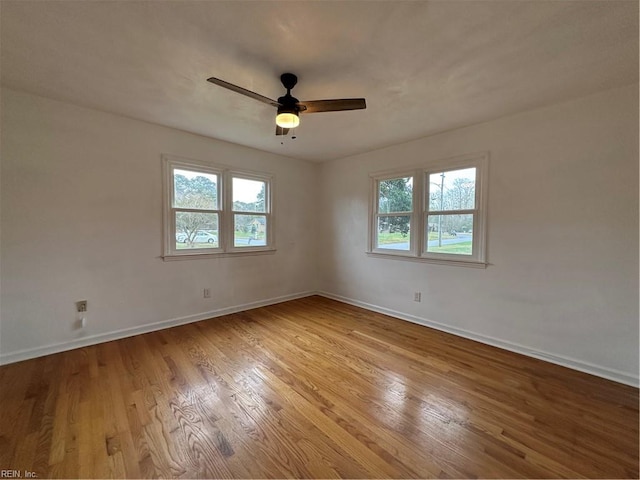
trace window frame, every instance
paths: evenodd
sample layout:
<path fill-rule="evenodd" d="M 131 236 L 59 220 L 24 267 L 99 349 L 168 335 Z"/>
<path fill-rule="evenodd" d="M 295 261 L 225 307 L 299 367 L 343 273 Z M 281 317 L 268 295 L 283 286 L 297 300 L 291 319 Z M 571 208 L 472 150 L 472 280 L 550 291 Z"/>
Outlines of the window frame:
<path fill-rule="evenodd" d="M 272 177 L 268 175 L 245 171 L 237 170 L 229 170 L 226 177 L 227 185 L 226 191 L 228 196 L 227 201 L 229 208 L 227 216 L 228 224 L 227 231 L 230 235 L 227 251 L 236 253 L 240 252 L 261 251 L 269 248 L 272 244 L 273 229 L 271 227 L 272 220 L 271 209 L 272 198 L 271 194 L 272 186 Z M 255 212 L 235 210 L 233 204 L 233 179 L 236 178 L 264 182 L 265 184 L 265 212 Z M 265 217 L 265 246 L 235 246 L 235 214 L 253 215 Z"/>
<path fill-rule="evenodd" d="M 445 159 L 406 168 L 370 173 L 370 186 L 369 230 L 367 255 L 377 257 L 481 268 L 487 268 L 487 203 L 489 152 L 480 152 Z M 379 217 L 379 185 L 381 181 L 412 176 L 414 180 L 413 185 L 413 209 L 410 226 L 410 250 L 396 250 L 377 247 L 377 221 Z M 476 168 L 475 191 L 475 209 L 429 211 L 429 174 L 465 169 Z M 431 252 L 427 252 L 426 231 L 428 215 L 446 215 L 461 214 L 473 214 L 472 244 L 473 250 L 471 255 Z"/>
<path fill-rule="evenodd" d="M 170 155 L 162 154 L 163 185 L 163 253 L 162 257 L 165 261 L 201 258 L 215 258 L 223 256 L 256 255 L 275 252 L 274 222 L 273 209 L 273 189 L 274 179 L 271 174 L 237 169 L 222 165 Z M 234 177 L 265 182 L 265 212 L 258 212 L 258 215 L 264 215 L 266 219 L 265 233 L 266 245 L 248 246 L 234 246 L 233 181 Z M 217 192 L 218 210 L 212 209 L 192 209 L 180 207 L 174 207 L 174 169 L 181 169 L 204 173 L 217 175 Z M 218 247 L 206 248 L 196 248 L 185 250 L 176 248 L 176 214 L 179 211 L 214 213 L 218 214 Z"/>
<path fill-rule="evenodd" d="M 392 255 L 409 256 L 415 256 L 419 244 L 416 241 L 415 231 L 416 219 L 416 209 L 421 202 L 419 195 L 419 189 L 416 189 L 416 178 L 415 171 L 405 171 L 399 172 L 386 172 L 373 176 L 373 188 L 372 209 L 371 218 L 369 251 L 373 253 Z M 380 200 L 380 183 L 385 181 L 398 179 L 407 177 L 412 177 L 412 210 L 404 212 L 381 213 L 379 210 Z M 382 248 L 378 247 L 378 221 L 380 217 L 388 217 L 391 216 L 409 216 L 409 250 L 400 249 Z"/>

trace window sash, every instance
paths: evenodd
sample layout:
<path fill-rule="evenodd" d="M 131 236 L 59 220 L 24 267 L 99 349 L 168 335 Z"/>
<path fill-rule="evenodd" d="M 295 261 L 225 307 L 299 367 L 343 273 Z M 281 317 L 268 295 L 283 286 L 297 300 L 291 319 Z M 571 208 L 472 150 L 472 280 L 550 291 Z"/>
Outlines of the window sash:
<path fill-rule="evenodd" d="M 444 187 L 430 181 L 430 177 L 437 174 L 446 176 L 447 173 L 456 172 L 463 170 L 475 169 L 474 188 L 474 206 L 465 208 L 441 208 L 437 211 L 450 211 L 473 210 L 478 210 L 479 206 L 478 202 L 480 193 L 478 187 L 477 189 L 480 174 L 479 167 L 480 166 L 467 164 L 468 165 L 456 166 L 450 166 L 446 168 L 428 168 L 423 170 L 424 176 L 423 180 L 424 182 L 425 198 L 424 207 L 426 211 L 430 211 L 432 201 L 431 196 L 432 190 L 437 194 L 439 190 Z M 441 181 L 444 182 L 444 177 Z M 431 189 L 433 185 L 435 188 Z"/>
<path fill-rule="evenodd" d="M 170 208 L 178 208 L 191 209 L 199 211 L 204 210 L 220 210 L 224 189 L 222 183 L 222 171 L 206 166 L 198 167 L 186 163 L 176 162 L 171 162 L 169 170 L 170 179 L 168 179 L 170 184 L 169 194 Z M 181 170 L 196 173 L 202 173 L 216 176 L 216 202 L 215 209 L 195 207 L 182 207 L 176 206 L 175 189 L 175 170 Z"/>
<path fill-rule="evenodd" d="M 199 209 L 189 208 L 171 207 L 171 210 L 174 212 L 196 213 L 216 213 L 221 214 L 223 210 L 207 209 Z"/>
<path fill-rule="evenodd" d="M 422 214 L 423 223 L 422 228 L 424 237 L 422 242 L 420 254 L 423 258 L 458 260 L 480 260 L 480 234 L 481 234 L 478 223 L 478 219 L 481 211 L 480 207 L 482 188 L 481 182 L 482 178 L 482 166 L 476 162 L 470 162 L 465 165 L 454 166 L 445 169 L 441 168 L 429 168 L 424 170 L 424 210 Z M 471 255 L 456 253 L 436 252 L 428 250 L 429 235 L 424 229 L 429 223 L 429 217 L 446 216 L 456 216 L 459 215 L 472 215 L 472 236 L 471 236 L 472 248 Z M 469 169 L 470 168 L 475 168 L 474 189 L 474 202 L 475 208 L 458 209 L 454 208 L 449 209 L 431 210 L 431 201 L 432 185 L 430 181 L 431 175 Z"/>
<path fill-rule="evenodd" d="M 270 190 L 271 178 L 263 175 L 253 175 L 236 172 L 230 172 L 229 188 L 230 194 L 230 200 L 229 204 L 231 213 L 246 213 L 265 214 L 269 214 L 271 206 L 270 203 Z M 235 179 L 259 182 L 264 184 L 264 209 L 259 211 L 247 210 L 237 210 L 235 207 L 235 203 L 233 199 L 234 192 L 233 191 L 233 180 Z"/>
<path fill-rule="evenodd" d="M 414 235 L 409 231 L 406 242 L 398 241 L 390 243 L 380 243 L 380 233 L 379 229 L 376 233 L 375 244 L 375 251 L 386 253 L 395 252 L 401 252 L 402 254 L 406 254 L 412 252 L 415 244 Z M 384 246 L 387 245 L 395 245 L 397 246 Z M 406 248 L 402 247 L 406 243 Z"/>
<path fill-rule="evenodd" d="M 375 194 L 372 200 L 374 209 L 371 228 L 372 235 L 370 237 L 370 251 L 386 254 L 399 255 L 413 255 L 416 247 L 416 231 L 415 226 L 416 208 L 419 204 L 415 182 L 416 177 L 415 172 L 404 172 L 374 178 Z M 412 183 L 411 204 L 412 210 L 404 211 L 380 212 L 381 183 L 386 181 L 393 180 L 404 179 L 409 177 Z M 408 239 L 408 248 L 391 248 L 385 247 L 380 243 L 379 220 L 388 217 L 408 217 L 409 226 Z"/>
<path fill-rule="evenodd" d="M 180 255 L 197 254 L 201 252 L 212 253 L 223 251 L 223 245 L 224 239 L 221 233 L 222 210 L 211 210 L 195 209 L 175 208 L 175 207 L 171 208 L 170 243 L 171 255 Z M 179 213 L 215 214 L 218 214 L 218 230 L 217 234 L 218 240 L 218 246 L 216 247 L 189 248 L 188 250 L 177 248 L 177 237 L 178 233 L 177 226 L 177 218 Z"/>
<path fill-rule="evenodd" d="M 413 214 L 417 205 L 416 201 L 415 188 L 414 184 L 415 182 L 415 175 L 413 173 L 405 175 L 397 175 L 386 177 L 376 179 L 376 190 L 375 209 L 377 214 L 382 215 L 402 215 Z M 405 179 L 410 179 L 412 184 L 411 205 L 412 209 L 407 211 L 400 211 L 402 210 L 395 211 L 383 212 L 380 210 L 381 190 L 381 183 L 392 180 L 402 180 Z"/>
<path fill-rule="evenodd" d="M 246 212 L 237 212 L 233 211 L 233 220 L 234 226 L 232 234 L 233 234 L 233 241 L 232 245 L 234 249 L 238 249 L 247 250 L 254 247 L 264 247 L 269 245 L 269 233 L 270 229 L 269 222 L 270 222 L 269 215 L 264 213 Z M 236 235 L 239 230 L 236 230 L 237 218 L 242 216 L 247 217 L 259 217 L 264 219 L 262 230 L 259 221 L 257 226 L 251 222 L 251 227 L 245 233 L 249 235 L 239 237 Z"/>
<path fill-rule="evenodd" d="M 476 258 L 478 254 L 479 232 L 477 225 L 478 216 L 472 212 L 464 213 L 464 215 L 472 215 L 472 227 L 471 242 L 472 250 L 470 254 L 438 252 L 430 251 L 428 249 L 429 236 L 429 232 L 424 233 L 424 238 L 422 243 L 421 254 L 424 258 L 438 258 L 456 260 L 472 259 Z M 429 217 L 446 216 L 457 216 L 461 214 L 457 211 L 448 211 L 445 213 L 424 212 L 423 219 L 423 229 L 429 225 Z M 464 235 L 464 232 L 457 232 L 458 235 Z"/>
<path fill-rule="evenodd" d="M 254 174 L 234 170 L 230 170 L 226 179 L 227 191 L 227 196 L 225 199 L 229 208 L 225 216 L 225 225 L 227 228 L 227 244 L 226 251 L 232 253 L 256 251 L 273 249 L 273 226 L 271 208 L 272 210 L 272 202 L 271 193 L 273 180 L 271 176 L 260 174 Z M 264 211 L 239 210 L 234 208 L 233 193 L 233 179 L 251 180 L 265 183 L 264 206 Z M 245 215 L 264 216 L 265 220 L 265 245 L 251 244 L 236 244 L 236 232 L 235 227 L 236 215 Z"/>

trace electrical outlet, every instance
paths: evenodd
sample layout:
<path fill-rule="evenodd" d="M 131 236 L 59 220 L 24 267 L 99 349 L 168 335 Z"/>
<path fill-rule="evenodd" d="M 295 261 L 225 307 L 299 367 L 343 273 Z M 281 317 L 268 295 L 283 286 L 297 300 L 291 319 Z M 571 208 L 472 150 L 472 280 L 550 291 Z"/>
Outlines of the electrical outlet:
<path fill-rule="evenodd" d="M 83 301 L 77 301 L 76 304 L 77 312 L 86 312 L 87 310 L 87 301 L 85 300 L 81 300 Z"/>
<path fill-rule="evenodd" d="M 209 288 L 205 288 L 203 291 L 203 297 L 205 298 L 209 298 L 211 297 L 211 293 Z"/>
<path fill-rule="evenodd" d="M 421 302 L 421 292 L 415 292 L 414 295 L 414 301 L 417 302 Z"/>

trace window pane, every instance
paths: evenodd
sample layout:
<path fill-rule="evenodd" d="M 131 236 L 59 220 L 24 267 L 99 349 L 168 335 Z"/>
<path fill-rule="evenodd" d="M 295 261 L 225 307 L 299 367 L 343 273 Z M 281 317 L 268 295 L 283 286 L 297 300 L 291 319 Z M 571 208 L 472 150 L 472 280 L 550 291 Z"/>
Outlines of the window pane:
<path fill-rule="evenodd" d="M 465 169 L 455 170 L 437 173 L 433 173 L 429 175 L 429 211 L 456 210 L 471 209 L 475 209 L 475 190 L 476 168 L 467 168 Z"/>
<path fill-rule="evenodd" d="M 253 215 L 235 214 L 234 222 L 235 226 L 234 231 L 234 247 L 266 246 L 266 216 L 262 215 Z"/>
<path fill-rule="evenodd" d="M 376 244 L 377 248 L 385 249 L 404 250 L 408 251 L 410 248 L 410 216 L 405 215 L 403 216 L 382 216 L 378 217 L 377 234 Z"/>
<path fill-rule="evenodd" d="M 431 215 L 427 216 L 427 226 L 425 234 L 427 244 L 426 251 L 430 253 L 440 253 L 466 255 L 472 255 L 473 247 L 473 214 L 465 214 L 463 215 Z"/>
<path fill-rule="evenodd" d="M 258 212 L 266 212 L 265 199 L 266 182 L 233 177 L 233 211 Z"/>
<path fill-rule="evenodd" d="M 174 198 L 174 203 L 173 207 L 180 208 L 186 208 L 216 210 L 218 209 L 218 176 L 215 174 L 211 174 L 175 168 L 173 172 Z"/>
<path fill-rule="evenodd" d="M 176 249 L 203 248 L 219 248 L 218 232 L 218 213 L 176 212 Z"/>
<path fill-rule="evenodd" d="M 413 212 L 413 207 L 412 203 L 413 195 L 413 177 L 402 177 L 404 178 L 391 179 L 379 181 L 378 194 L 378 213 Z"/>

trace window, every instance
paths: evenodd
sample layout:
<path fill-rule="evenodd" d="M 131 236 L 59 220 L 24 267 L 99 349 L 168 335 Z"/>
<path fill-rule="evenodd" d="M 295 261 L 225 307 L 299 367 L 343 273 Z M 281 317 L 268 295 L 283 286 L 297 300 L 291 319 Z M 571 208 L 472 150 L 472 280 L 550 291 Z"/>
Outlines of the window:
<path fill-rule="evenodd" d="M 257 252 L 273 250 L 271 204 L 272 181 L 268 175 L 235 171 L 222 167 L 163 155 L 164 178 L 164 257 L 170 259 L 244 252 Z"/>
<path fill-rule="evenodd" d="M 397 256 L 423 261 L 478 266 L 485 266 L 486 206 L 486 190 L 488 154 L 479 154 L 459 157 L 419 168 L 396 172 L 385 172 L 372 175 L 372 205 L 369 253 L 374 255 Z"/>

